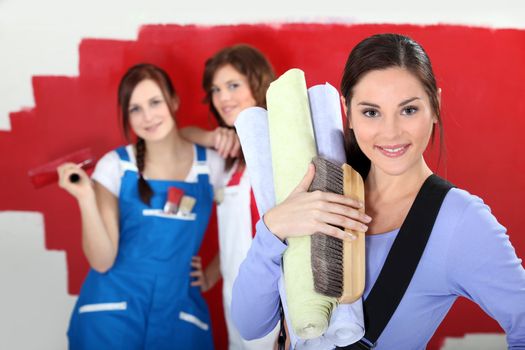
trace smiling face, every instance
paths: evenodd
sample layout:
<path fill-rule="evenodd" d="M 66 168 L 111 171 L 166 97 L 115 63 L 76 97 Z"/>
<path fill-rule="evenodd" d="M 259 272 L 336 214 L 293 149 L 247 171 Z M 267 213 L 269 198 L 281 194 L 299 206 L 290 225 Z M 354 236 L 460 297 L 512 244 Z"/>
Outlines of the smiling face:
<path fill-rule="evenodd" d="M 429 97 L 420 81 L 406 69 L 396 67 L 380 70 L 374 70 L 366 73 L 354 87 L 350 107 L 350 121 L 349 125 L 353 130 L 358 144 L 363 152 L 371 161 L 371 171 L 391 175 L 401 175 L 415 168 L 423 162 L 423 153 L 427 146 L 436 118 L 431 106 Z"/>
<path fill-rule="evenodd" d="M 167 102 L 160 88 L 153 80 L 145 79 L 136 85 L 131 95 L 128 109 L 130 125 L 136 135 L 146 141 L 158 141 L 162 140 L 174 130 L 174 120 L 172 116 Z M 176 111 L 179 103 L 175 100 L 173 110 Z"/>
<path fill-rule="evenodd" d="M 238 115 L 243 110 L 250 107 L 256 106 L 256 101 L 252 94 L 249 83 L 246 77 L 229 64 L 218 69 L 214 75 L 211 90 L 211 98 L 213 105 L 225 123 L 229 126 L 233 126 Z"/>

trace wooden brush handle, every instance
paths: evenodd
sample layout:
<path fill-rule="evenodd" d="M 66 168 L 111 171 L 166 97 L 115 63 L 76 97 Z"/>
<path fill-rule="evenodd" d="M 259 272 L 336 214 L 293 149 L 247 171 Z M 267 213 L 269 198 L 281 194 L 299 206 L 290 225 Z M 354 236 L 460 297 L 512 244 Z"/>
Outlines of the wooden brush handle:
<path fill-rule="evenodd" d="M 339 300 L 340 303 L 352 303 L 361 297 L 364 291 L 365 281 L 365 233 L 359 231 L 346 229 L 357 237 L 352 241 L 343 241 L 343 269 L 344 283 L 343 294 Z M 344 177 L 344 186 L 343 184 L 344 195 L 360 201 L 364 203 L 364 183 L 361 175 L 346 163 L 342 166 Z M 364 207 L 359 210 L 364 213 Z"/>

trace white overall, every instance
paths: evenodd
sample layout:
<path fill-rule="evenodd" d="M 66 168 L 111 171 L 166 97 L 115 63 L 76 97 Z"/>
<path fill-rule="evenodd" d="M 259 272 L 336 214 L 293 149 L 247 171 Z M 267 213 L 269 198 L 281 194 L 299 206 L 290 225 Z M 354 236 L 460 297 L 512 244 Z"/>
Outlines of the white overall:
<path fill-rule="evenodd" d="M 223 300 L 225 317 L 228 331 L 229 341 L 229 350 L 270 350 L 274 348 L 279 329 L 279 325 L 269 334 L 262 338 L 255 340 L 248 341 L 243 339 L 235 327 L 231 319 L 230 314 L 233 284 L 238 273 L 241 263 L 246 256 L 252 241 L 252 223 L 250 205 L 250 197 L 251 190 L 248 173 L 245 170 L 238 185 L 226 186 L 224 190 L 224 197 L 221 203 L 217 207 L 220 252 L 220 263 L 223 282 Z"/>

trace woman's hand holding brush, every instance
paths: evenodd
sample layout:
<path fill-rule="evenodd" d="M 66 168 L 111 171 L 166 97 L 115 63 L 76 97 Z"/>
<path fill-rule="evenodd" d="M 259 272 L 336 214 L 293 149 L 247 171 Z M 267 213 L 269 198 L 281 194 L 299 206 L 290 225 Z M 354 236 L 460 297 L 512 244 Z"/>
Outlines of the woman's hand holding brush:
<path fill-rule="evenodd" d="M 370 217 L 358 210 L 365 204 L 342 195 L 318 191 L 307 192 L 315 174 L 315 166 L 310 163 L 307 173 L 301 182 L 289 196 L 280 204 L 268 211 L 263 218 L 264 222 L 270 231 L 283 241 L 289 237 L 309 235 L 319 232 L 341 239 L 351 240 L 355 238 L 352 234 L 343 230 L 344 228 L 365 232 L 369 228 L 365 225 L 372 221 Z"/>

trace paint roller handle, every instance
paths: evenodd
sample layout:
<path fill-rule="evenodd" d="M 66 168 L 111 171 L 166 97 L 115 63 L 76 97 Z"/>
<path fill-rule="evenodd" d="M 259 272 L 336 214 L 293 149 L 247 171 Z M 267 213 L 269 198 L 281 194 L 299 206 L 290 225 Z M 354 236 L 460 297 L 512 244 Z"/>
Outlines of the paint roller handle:
<path fill-rule="evenodd" d="M 72 183 L 76 183 L 80 182 L 81 178 L 79 174 L 77 173 L 71 173 L 69 177 L 69 181 Z M 82 162 L 77 164 L 78 167 L 81 168 L 87 165 L 92 163 L 94 161 L 91 159 L 87 159 Z"/>
<path fill-rule="evenodd" d="M 74 173 L 69 176 L 69 181 L 72 183 L 78 183 L 80 180 L 81 179 L 79 174 L 75 173 Z"/>

